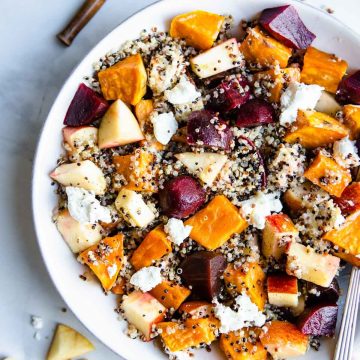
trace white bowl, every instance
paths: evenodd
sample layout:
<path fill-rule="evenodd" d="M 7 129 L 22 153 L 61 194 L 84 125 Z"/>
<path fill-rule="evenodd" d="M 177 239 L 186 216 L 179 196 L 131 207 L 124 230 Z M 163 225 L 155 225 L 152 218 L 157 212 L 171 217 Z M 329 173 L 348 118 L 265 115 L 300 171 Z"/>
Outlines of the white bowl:
<path fill-rule="evenodd" d="M 156 3 L 139 12 L 121 24 L 94 47 L 75 69 L 62 88 L 50 112 L 43 128 L 35 158 L 32 189 L 34 222 L 40 249 L 49 273 L 57 289 L 69 307 L 84 325 L 100 340 L 116 353 L 127 359 L 139 359 L 144 356 L 148 360 L 165 357 L 154 344 L 131 340 L 124 333 L 124 324 L 119 321 L 115 312 L 116 298 L 111 295 L 105 297 L 99 284 L 95 282 L 83 282 L 78 276 L 85 270 L 76 260 L 61 237 L 51 219 L 52 212 L 58 202 L 48 174 L 56 166 L 56 160 L 63 150 L 61 146 L 63 121 L 67 108 L 78 86 L 82 81 L 84 76 L 92 73 L 92 64 L 110 50 L 115 50 L 126 40 L 137 38 L 143 28 L 149 29 L 155 26 L 162 30 L 168 29 L 171 18 L 178 14 L 192 10 L 200 9 L 222 14 L 232 14 L 237 25 L 241 19 L 250 19 L 264 8 L 291 3 L 298 9 L 301 17 L 311 31 L 318 35 L 313 45 L 327 52 L 332 52 L 347 60 L 351 68 L 359 67 L 360 51 L 360 40 L 350 29 L 332 17 L 312 7 L 296 1 L 262 0 L 251 1 L 237 0 L 214 1 L 210 0 L 167 0 Z M 317 359 L 331 359 L 335 340 L 328 340 L 316 355 Z M 217 355 L 217 350 L 210 353 L 201 352 L 196 358 L 221 359 L 223 355 Z M 311 359 L 315 354 L 310 352 L 304 359 Z"/>

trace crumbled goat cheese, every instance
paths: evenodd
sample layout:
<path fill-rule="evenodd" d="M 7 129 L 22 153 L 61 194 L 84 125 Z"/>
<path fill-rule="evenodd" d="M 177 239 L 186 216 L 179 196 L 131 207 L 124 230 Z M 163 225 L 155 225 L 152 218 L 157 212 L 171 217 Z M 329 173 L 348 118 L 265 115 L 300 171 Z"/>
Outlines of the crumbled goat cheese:
<path fill-rule="evenodd" d="M 264 229 L 265 225 L 265 218 L 273 212 L 280 212 L 282 209 L 282 204 L 280 200 L 280 194 L 277 192 L 266 194 L 258 191 L 256 195 L 240 203 L 241 211 L 251 224 L 258 229 Z"/>
<path fill-rule="evenodd" d="M 107 268 L 107 272 L 110 278 L 113 278 L 116 273 L 118 269 L 117 265 L 115 264 L 111 266 L 108 266 Z"/>
<path fill-rule="evenodd" d="M 220 333 L 227 333 L 231 331 L 235 331 L 241 329 L 245 327 L 254 326 L 260 327 L 264 325 L 266 320 L 266 316 L 260 312 L 257 307 L 246 294 L 238 295 L 235 301 L 237 311 L 232 310 L 231 308 L 222 304 L 216 303 L 214 312 L 216 317 L 219 319 L 221 324 L 219 329 Z"/>
<path fill-rule="evenodd" d="M 333 146 L 333 150 L 334 158 L 338 163 L 340 165 L 346 168 L 350 168 L 355 167 L 360 165 L 360 159 L 358 155 L 358 151 L 355 145 L 355 141 L 351 141 L 348 136 L 344 138 L 335 142 Z"/>
<path fill-rule="evenodd" d="M 169 235 L 170 240 L 176 245 L 179 245 L 189 236 L 193 226 L 187 225 L 185 227 L 183 221 L 172 217 L 164 227 L 165 232 Z"/>
<path fill-rule="evenodd" d="M 31 324 L 34 329 L 39 330 L 43 328 L 43 320 L 42 318 L 38 316 L 32 315 L 31 318 Z"/>
<path fill-rule="evenodd" d="M 169 360 L 188 360 L 192 358 L 192 354 L 185 350 L 181 351 L 171 352 L 168 353 L 169 357 Z"/>
<path fill-rule="evenodd" d="M 197 91 L 195 86 L 186 76 L 182 76 L 178 84 L 170 90 L 165 90 L 165 97 L 171 104 L 178 105 L 186 104 L 191 103 L 200 97 L 201 93 Z"/>
<path fill-rule="evenodd" d="M 317 85 L 306 85 L 302 83 L 295 82 L 291 82 L 285 91 L 282 95 L 280 101 L 281 107 L 280 124 L 284 126 L 292 123 L 296 120 L 298 109 L 303 110 L 314 109 L 322 93 L 323 88 Z"/>
<path fill-rule="evenodd" d="M 162 144 L 164 145 L 168 144 L 172 137 L 176 132 L 178 128 L 178 124 L 172 112 L 167 112 L 169 113 L 157 114 L 151 117 L 151 120 L 153 125 L 155 138 Z"/>
<path fill-rule="evenodd" d="M 148 266 L 150 267 L 145 267 L 133 274 L 130 280 L 130 283 L 135 286 L 139 288 L 142 292 L 146 292 L 149 291 L 155 287 L 162 282 L 161 272 L 160 268 L 153 266 Z"/>
<path fill-rule="evenodd" d="M 111 217 L 111 213 L 109 209 L 105 207 L 101 206 L 100 202 L 96 198 L 94 193 L 81 188 L 74 187 L 68 186 L 70 187 L 66 187 L 66 192 L 68 200 L 68 209 L 71 216 L 76 220 L 81 223 L 88 223 L 92 224 L 98 221 L 102 221 L 106 223 L 110 223 L 112 221 Z"/>

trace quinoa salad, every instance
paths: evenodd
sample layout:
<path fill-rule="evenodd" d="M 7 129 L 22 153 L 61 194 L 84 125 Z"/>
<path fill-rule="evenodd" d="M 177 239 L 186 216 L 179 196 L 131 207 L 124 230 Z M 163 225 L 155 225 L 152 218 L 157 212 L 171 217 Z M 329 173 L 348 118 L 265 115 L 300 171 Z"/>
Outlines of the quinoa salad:
<path fill-rule="evenodd" d="M 64 152 L 51 175 L 59 199 L 53 219 L 64 240 L 86 271 L 79 277 L 83 280 L 97 279 L 104 293 L 118 298 L 117 314 L 128 323 L 126 332 L 129 337 L 147 342 L 154 341 L 172 359 L 196 356 L 196 348 L 210 348 L 217 341 L 224 358 L 239 360 L 285 359 L 305 354 L 310 347 L 318 349 L 323 337 L 334 337 L 341 293 L 337 278 L 345 264 L 360 265 L 360 159 L 358 154 L 360 131 L 360 71 L 350 72 L 346 60 L 311 45 L 317 36 L 304 24 L 294 6 L 287 5 L 263 10 L 255 20 L 247 21 L 199 10 L 179 15 L 172 19 L 167 33 L 155 28 L 141 31 L 138 39 L 126 42 L 117 51 L 106 54 L 94 64 L 94 70 L 77 89 L 67 111 L 62 132 Z M 241 34 L 234 38 L 231 30 L 239 28 Z"/>

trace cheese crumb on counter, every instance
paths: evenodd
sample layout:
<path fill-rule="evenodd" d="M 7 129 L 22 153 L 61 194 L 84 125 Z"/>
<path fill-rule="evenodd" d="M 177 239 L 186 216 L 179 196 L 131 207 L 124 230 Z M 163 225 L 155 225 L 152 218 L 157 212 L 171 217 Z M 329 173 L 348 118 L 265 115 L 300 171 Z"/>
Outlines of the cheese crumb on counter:
<path fill-rule="evenodd" d="M 360 160 L 357 149 L 355 143 L 357 142 L 349 140 L 349 136 L 335 142 L 333 146 L 333 152 L 334 158 L 338 164 L 346 168 L 350 168 L 355 167 L 360 165 Z"/>
<path fill-rule="evenodd" d="M 295 121 L 297 117 L 298 110 L 310 110 L 314 109 L 317 103 L 321 96 L 323 88 L 317 85 L 308 85 L 301 83 L 295 82 L 291 82 L 285 91 L 282 95 L 280 101 L 281 106 L 280 125 L 287 126 Z"/>
<path fill-rule="evenodd" d="M 160 268 L 153 266 L 148 266 L 150 267 L 145 267 L 133 274 L 130 280 L 130 283 L 135 286 L 139 288 L 142 292 L 148 292 L 162 282 L 161 272 Z"/>
<path fill-rule="evenodd" d="M 81 188 L 69 186 L 70 187 L 66 187 L 66 192 L 68 200 L 68 209 L 71 216 L 76 220 L 81 223 L 88 223 L 93 224 L 99 221 L 102 221 L 109 224 L 112 220 L 110 210 L 106 207 L 102 206 L 96 198 L 94 193 L 90 191 Z"/>
<path fill-rule="evenodd" d="M 153 125 L 155 138 L 162 144 L 164 145 L 168 144 L 172 137 L 178 129 L 178 124 L 172 112 L 167 112 L 169 113 L 156 114 L 151 117 L 151 121 Z"/>
<path fill-rule="evenodd" d="M 175 105 L 179 105 L 191 103 L 201 97 L 201 93 L 197 90 L 195 86 L 186 76 L 182 76 L 178 84 L 170 90 L 165 90 L 165 97 L 171 104 Z"/>
<path fill-rule="evenodd" d="M 167 233 L 170 240 L 176 245 L 181 245 L 184 240 L 189 236 L 192 229 L 192 226 L 188 225 L 184 226 L 184 224 L 182 220 L 174 218 L 171 218 L 164 227 L 165 232 Z"/>

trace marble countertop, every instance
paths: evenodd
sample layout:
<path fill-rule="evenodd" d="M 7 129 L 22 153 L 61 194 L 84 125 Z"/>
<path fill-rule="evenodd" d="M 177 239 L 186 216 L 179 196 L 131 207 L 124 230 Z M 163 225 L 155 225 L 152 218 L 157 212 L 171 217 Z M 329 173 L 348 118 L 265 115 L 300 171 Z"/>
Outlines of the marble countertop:
<path fill-rule="evenodd" d="M 52 336 L 56 323 L 61 322 L 69 325 L 80 331 L 96 345 L 96 351 L 85 357 L 89 359 L 102 359 L 111 360 L 121 359 L 106 348 L 89 333 L 66 307 L 50 280 L 39 253 L 32 224 L 30 187 L 33 157 L 39 133 L 49 110 L 61 86 L 73 68 L 96 43 L 123 20 L 140 9 L 156 1 L 153 0 L 108 0 L 100 11 L 76 39 L 71 47 L 65 48 L 56 40 L 55 36 L 83 1 L 79 0 L 63 0 L 59 1 L 39 0 L 0 0 L 0 28 L 1 40 L 0 75 L 0 106 L 1 110 L 0 131 L 0 214 L 1 243 L 0 263 L 0 357 L 11 356 L 18 360 L 38 360 L 44 358 Z M 324 9 L 331 8 L 335 12 L 330 16 L 336 16 L 360 34 L 360 24 L 358 20 L 359 0 L 307 0 L 307 2 Z M 35 330 L 30 323 L 31 314 L 43 318 L 44 327 L 35 335 Z"/>

